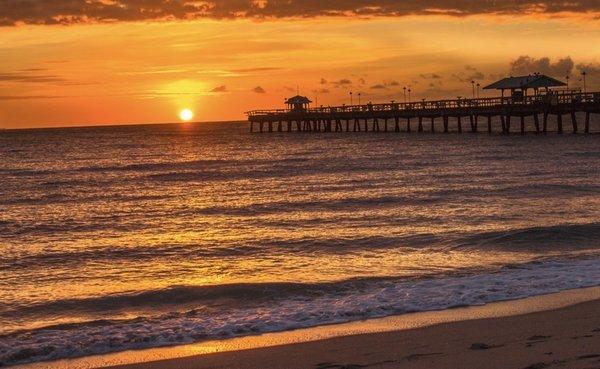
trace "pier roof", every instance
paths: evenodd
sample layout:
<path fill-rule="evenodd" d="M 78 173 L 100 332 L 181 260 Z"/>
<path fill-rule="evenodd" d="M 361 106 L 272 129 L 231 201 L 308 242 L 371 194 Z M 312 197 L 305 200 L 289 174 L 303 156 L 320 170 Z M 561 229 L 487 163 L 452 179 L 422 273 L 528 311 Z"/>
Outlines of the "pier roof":
<path fill-rule="evenodd" d="M 312 103 L 312 101 L 306 97 L 298 95 L 297 95 L 286 100 L 285 103 L 287 104 L 296 105 L 307 104 Z"/>
<path fill-rule="evenodd" d="M 557 87 L 566 86 L 566 83 L 560 81 L 549 76 L 537 74 L 538 75 L 533 75 L 513 77 L 508 77 L 493 83 L 483 88 L 486 89 L 512 90 L 517 89 L 531 89 L 551 87 Z"/>

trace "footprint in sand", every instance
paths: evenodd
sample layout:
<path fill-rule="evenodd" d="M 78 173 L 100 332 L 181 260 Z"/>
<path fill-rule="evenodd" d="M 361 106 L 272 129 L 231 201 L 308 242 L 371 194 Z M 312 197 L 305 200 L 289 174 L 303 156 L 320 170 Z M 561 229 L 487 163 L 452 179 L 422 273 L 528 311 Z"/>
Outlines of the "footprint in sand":
<path fill-rule="evenodd" d="M 470 347 L 471 350 L 486 350 L 490 349 L 497 348 L 504 346 L 505 345 L 491 345 L 484 343 L 473 343 Z"/>

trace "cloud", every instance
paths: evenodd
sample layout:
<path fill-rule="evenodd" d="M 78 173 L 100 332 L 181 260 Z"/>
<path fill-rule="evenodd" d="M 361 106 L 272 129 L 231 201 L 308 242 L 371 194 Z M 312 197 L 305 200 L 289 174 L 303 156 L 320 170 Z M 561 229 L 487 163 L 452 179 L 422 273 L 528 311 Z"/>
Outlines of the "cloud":
<path fill-rule="evenodd" d="M 582 63 L 578 63 L 576 67 L 578 74 L 578 79 L 582 80 L 581 72 L 586 71 L 586 79 L 588 86 L 588 92 L 590 88 L 597 89 L 600 85 L 600 63 L 590 63 L 586 64 Z"/>
<path fill-rule="evenodd" d="M 28 72 L 34 72 L 38 70 L 24 70 L 24 71 L 13 73 L 0 73 L 0 82 L 11 82 L 34 83 L 51 83 L 64 84 L 69 82 L 62 77 L 55 75 L 41 75 L 30 73 Z"/>
<path fill-rule="evenodd" d="M 274 67 L 258 67 L 256 68 L 252 68 L 234 69 L 229 72 L 238 73 L 249 73 L 258 72 L 271 71 L 280 70 L 284 68 Z"/>
<path fill-rule="evenodd" d="M 439 79 L 443 78 L 439 75 L 435 73 L 428 73 L 424 74 L 420 74 L 420 77 L 424 79 Z"/>
<path fill-rule="evenodd" d="M 409 1 L 387 0 L 353 0 L 349 1 L 337 0 L 266 0 L 262 1 L 250 0 L 205 0 L 201 1 L 181 0 L 51 0 L 44 1 L 38 0 L 0 0 L 0 25 L 35 24 L 65 24 L 99 22 L 134 21 L 211 18 L 217 19 L 248 18 L 258 19 L 279 18 L 305 18 L 323 16 L 383 16 L 436 15 L 464 16 L 482 14 L 556 14 L 565 12 L 588 13 L 594 17 L 600 13 L 600 3 L 596 0 L 483 0 L 479 1 L 463 0 L 429 0 Z"/>
<path fill-rule="evenodd" d="M 370 89 L 386 89 L 387 87 L 382 84 L 378 84 L 371 86 Z"/>
<path fill-rule="evenodd" d="M 227 87 L 225 85 L 221 85 L 223 86 L 219 86 L 214 88 L 209 92 L 218 93 L 223 93 L 227 92 Z"/>
<path fill-rule="evenodd" d="M 400 86 L 400 83 L 397 81 L 394 80 L 390 82 L 389 85 L 392 86 Z"/>
<path fill-rule="evenodd" d="M 527 56 L 521 56 L 510 63 L 510 73 L 513 75 L 527 75 L 537 73 L 545 74 L 556 77 L 563 77 L 571 73 L 574 67 L 574 61 L 569 57 L 562 58 L 557 61 L 552 63 L 549 57 L 543 57 L 538 59 Z"/>
<path fill-rule="evenodd" d="M 349 79 L 342 79 L 333 82 L 331 83 L 337 87 L 343 86 L 347 86 L 352 85 L 352 81 Z"/>
<path fill-rule="evenodd" d="M 261 94 L 265 94 L 266 92 L 267 91 L 260 86 L 258 86 L 251 90 L 253 91 L 253 92 Z"/>
<path fill-rule="evenodd" d="M 41 95 L 0 95 L 0 101 L 15 100 L 26 100 L 47 99 L 53 99 L 64 98 L 67 96 L 63 96 Z"/>
<path fill-rule="evenodd" d="M 323 78 L 321 78 L 320 83 L 322 85 L 327 84 L 327 80 Z"/>
<path fill-rule="evenodd" d="M 464 83 L 469 83 L 472 81 L 481 81 L 485 79 L 485 74 L 479 71 L 474 67 L 466 65 L 465 67 L 466 73 L 461 72 L 452 74 L 452 78 L 457 81 Z"/>
<path fill-rule="evenodd" d="M 485 75 L 482 72 L 476 71 L 466 77 L 471 80 L 481 80 L 485 79 Z"/>
<path fill-rule="evenodd" d="M 587 64 L 579 63 L 581 64 L 577 64 L 576 68 L 580 73 L 584 71 L 589 75 L 592 74 L 600 75 L 600 63 L 593 63 Z"/>

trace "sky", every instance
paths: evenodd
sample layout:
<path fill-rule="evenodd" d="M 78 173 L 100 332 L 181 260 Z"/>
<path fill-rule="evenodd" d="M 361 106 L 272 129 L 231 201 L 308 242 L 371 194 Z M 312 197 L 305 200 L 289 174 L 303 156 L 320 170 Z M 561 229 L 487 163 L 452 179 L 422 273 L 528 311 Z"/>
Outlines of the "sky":
<path fill-rule="evenodd" d="M 411 90 L 411 100 L 472 97 L 472 80 L 483 86 L 508 75 L 524 75 L 537 72 L 563 79 L 569 74 L 571 87 L 581 87 L 581 71 L 587 71 L 587 90 L 600 88 L 600 1 L 458 0 L 228 0 L 218 1 L 166 0 L 0 0 L 0 128 L 11 128 L 177 122 L 181 109 L 192 109 L 198 122 L 243 120 L 245 111 L 261 108 L 284 108 L 284 99 L 299 92 L 313 100 L 314 104 L 327 106 L 349 104 L 351 91 L 356 104 L 360 92 L 362 102 L 404 101 L 404 87 Z M 494 96 L 494 92 L 482 91 L 481 96 Z"/>

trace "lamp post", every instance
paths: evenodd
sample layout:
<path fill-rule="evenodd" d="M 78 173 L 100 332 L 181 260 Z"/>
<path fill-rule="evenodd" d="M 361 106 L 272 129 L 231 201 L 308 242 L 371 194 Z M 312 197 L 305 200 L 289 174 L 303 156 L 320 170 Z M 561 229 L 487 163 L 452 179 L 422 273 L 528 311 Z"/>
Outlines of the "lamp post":
<path fill-rule="evenodd" d="M 358 96 L 358 103 L 360 107 L 361 104 L 361 94 L 359 91 Z"/>
<path fill-rule="evenodd" d="M 353 93 L 351 90 L 349 93 L 351 102 L 351 106 L 353 106 Z"/>
<path fill-rule="evenodd" d="M 404 103 L 408 102 L 407 101 L 406 92 L 407 88 L 405 87 L 403 87 L 404 97 Z"/>
<path fill-rule="evenodd" d="M 408 101 L 410 104 L 411 100 L 411 86 L 409 86 L 408 89 Z"/>
<path fill-rule="evenodd" d="M 474 100 L 475 98 L 475 83 L 473 79 L 470 83 L 472 84 L 472 94 Z"/>
<path fill-rule="evenodd" d="M 586 85 L 586 79 L 587 73 L 585 70 L 581 72 L 583 79 L 583 86 L 584 94 L 588 93 L 587 92 Z"/>
<path fill-rule="evenodd" d="M 567 91 L 569 90 L 569 84 L 570 76 L 567 74 L 565 78 L 566 79 Z"/>

